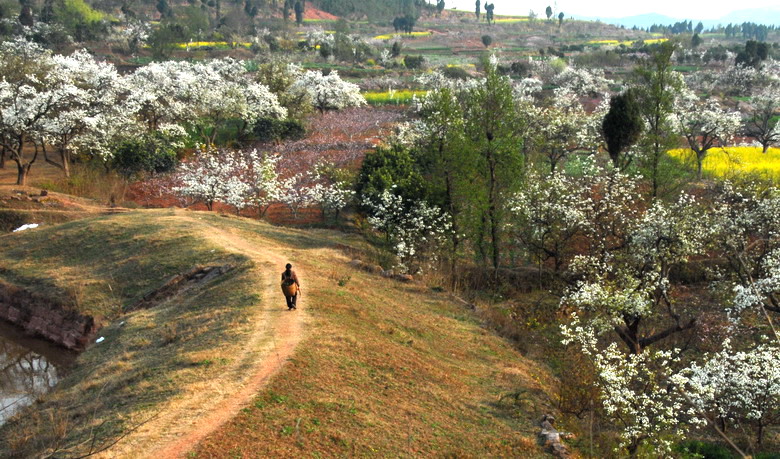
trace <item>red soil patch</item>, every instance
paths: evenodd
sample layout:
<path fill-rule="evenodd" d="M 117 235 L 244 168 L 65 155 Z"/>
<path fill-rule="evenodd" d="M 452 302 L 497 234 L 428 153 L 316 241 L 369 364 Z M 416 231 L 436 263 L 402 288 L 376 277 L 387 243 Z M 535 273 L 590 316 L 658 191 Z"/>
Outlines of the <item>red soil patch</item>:
<path fill-rule="evenodd" d="M 338 20 L 339 17 L 311 6 L 307 5 L 304 11 L 304 20 Z"/>
<path fill-rule="evenodd" d="M 353 170 L 359 169 L 366 153 L 376 147 L 394 124 L 402 120 L 404 113 L 401 107 L 360 107 L 310 116 L 307 125 L 308 135 L 304 139 L 277 144 L 260 143 L 246 147 L 278 154 L 281 158 L 277 172 L 284 177 L 311 170 L 320 162 L 326 161 L 338 167 Z M 146 207 L 164 208 L 169 207 L 186 207 L 196 210 L 208 210 L 203 203 L 187 203 L 170 191 L 174 183 L 165 178 L 153 178 L 147 181 L 131 184 L 125 199 Z M 300 225 L 324 223 L 323 211 L 318 207 L 298 209 L 297 216 L 284 204 L 274 204 L 267 210 L 264 218 L 273 224 Z M 235 209 L 226 205 L 215 203 L 213 211 L 235 214 Z M 253 207 L 239 212 L 243 217 L 258 218 L 258 211 Z"/>

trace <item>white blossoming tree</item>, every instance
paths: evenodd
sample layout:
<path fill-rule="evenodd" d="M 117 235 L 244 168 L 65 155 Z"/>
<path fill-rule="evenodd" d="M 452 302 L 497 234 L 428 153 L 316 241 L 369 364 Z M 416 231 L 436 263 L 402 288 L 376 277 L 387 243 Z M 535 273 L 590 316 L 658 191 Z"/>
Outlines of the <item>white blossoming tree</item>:
<path fill-rule="evenodd" d="M 0 42 L 0 66 L 3 70 L 3 74 L 0 78 L 0 140 L 4 150 L 17 165 L 17 184 L 25 185 L 32 166 L 36 161 L 41 147 L 47 139 L 44 120 L 64 107 L 78 90 L 59 69 L 50 53 L 37 45 L 23 40 Z M 34 152 L 29 155 L 27 147 L 33 147 Z"/>
<path fill-rule="evenodd" d="M 128 125 L 129 120 L 119 107 L 120 85 L 119 75 L 112 64 L 98 62 L 83 49 L 69 56 L 53 55 L 54 64 L 70 86 L 67 98 L 58 109 L 47 114 L 41 121 L 46 143 L 42 147 L 46 161 L 62 169 L 67 178 L 70 174 L 70 163 L 75 152 L 97 152 L 104 153 L 105 149 L 92 149 L 84 148 L 95 139 L 107 139 L 112 137 L 109 131 L 113 128 L 108 124 L 113 124 L 126 132 L 132 131 L 132 126 Z M 53 160 L 47 156 L 47 145 L 54 147 L 59 157 L 59 162 Z"/>
<path fill-rule="evenodd" d="M 753 110 L 748 116 L 746 122 L 746 134 L 753 137 L 761 144 L 763 153 L 766 153 L 770 146 L 780 141 L 780 122 L 778 122 L 778 114 L 780 114 L 780 87 L 769 87 L 755 95 L 752 99 Z"/>
<path fill-rule="evenodd" d="M 391 247 L 398 260 L 397 268 L 404 272 L 414 272 L 420 269 L 420 265 L 426 261 L 434 261 L 429 257 L 434 257 L 437 252 L 437 248 L 448 240 L 451 227 L 449 216 L 441 211 L 438 207 L 432 206 L 423 201 L 408 202 L 390 190 L 385 190 L 379 195 L 374 197 L 364 196 L 363 205 L 370 210 L 369 224 L 376 230 L 384 234 L 387 242 Z"/>
<path fill-rule="evenodd" d="M 780 423 L 780 348 L 775 344 L 763 343 L 745 350 L 735 350 L 728 339 L 722 350 L 707 356 L 702 362 L 695 362 L 681 371 L 673 381 L 689 393 L 688 400 L 695 412 L 704 414 L 723 423 L 738 428 L 753 427 L 757 445 L 762 444 L 767 427 Z"/>
<path fill-rule="evenodd" d="M 687 141 L 690 148 L 694 155 L 697 165 L 697 178 L 701 179 L 703 162 L 711 148 L 724 145 L 734 136 L 741 126 L 741 118 L 738 113 L 723 109 L 717 102 L 712 100 L 704 102 L 700 101 L 697 96 L 690 91 L 686 91 L 678 100 L 675 113 L 680 131 Z"/>
<path fill-rule="evenodd" d="M 605 78 L 603 69 L 590 69 L 574 67 L 571 66 L 566 68 L 560 73 L 553 78 L 552 82 L 559 87 L 566 89 L 583 96 L 603 94 L 607 91 L 609 84 L 609 80 Z"/>
<path fill-rule="evenodd" d="M 582 188 L 576 179 L 561 173 L 553 173 L 542 178 L 538 173 L 528 176 L 527 185 L 509 201 L 509 207 L 516 218 L 514 234 L 535 260 L 541 264 L 548 260 L 552 260 L 555 271 L 559 271 L 576 253 L 572 245 L 572 239 L 582 232 L 587 223 L 585 210 L 581 204 L 585 202 L 577 191 Z"/>
<path fill-rule="evenodd" d="M 347 182 L 342 181 L 331 182 L 318 175 L 314 177 L 315 182 L 310 191 L 313 201 L 317 203 L 322 209 L 324 214 L 332 214 L 334 219 L 338 219 L 340 211 L 344 209 L 355 196 L 354 190 L 352 190 Z"/>
<path fill-rule="evenodd" d="M 192 64 L 180 61 L 166 61 L 151 63 L 142 67 L 126 77 L 125 85 L 129 90 L 126 105 L 131 113 L 136 113 L 140 121 L 144 123 L 149 131 L 156 131 L 162 125 L 182 125 L 193 120 L 193 113 L 189 104 L 192 90 L 200 84 L 192 70 Z"/>
<path fill-rule="evenodd" d="M 178 173 L 178 178 L 181 183 L 174 191 L 193 200 L 203 202 L 211 212 L 215 201 L 230 205 L 239 210 L 245 207 L 248 203 L 247 197 L 250 193 L 250 186 L 240 177 L 247 168 L 243 156 L 235 152 L 210 150 L 204 150 L 199 153 L 194 160 L 181 164 Z"/>
<path fill-rule="evenodd" d="M 574 93 L 566 89 L 556 89 L 552 105 L 542 108 L 536 112 L 533 121 L 535 125 L 534 148 L 541 153 L 550 167 L 551 172 L 555 171 L 558 164 L 574 152 L 581 150 L 595 151 L 598 147 L 600 137 L 596 131 L 590 129 L 590 120 L 592 116 L 586 112 Z M 600 112 L 595 112 L 595 116 L 599 116 Z"/>
<path fill-rule="evenodd" d="M 737 320 L 745 311 L 761 311 L 761 316 L 767 311 L 780 314 L 780 236 L 780 190 L 774 187 L 766 188 L 759 186 L 738 188 L 727 181 L 716 196 L 717 204 L 713 211 L 713 228 L 715 245 L 729 262 L 730 275 L 725 275 L 724 279 L 737 296 L 728 311 L 732 319 Z"/>
<path fill-rule="evenodd" d="M 249 167 L 243 172 L 242 177 L 248 186 L 247 190 L 248 192 L 247 201 L 252 205 L 257 207 L 259 217 L 263 217 L 270 205 L 279 200 L 282 193 L 282 184 L 278 176 L 277 169 L 277 164 L 280 158 L 279 156 L 259 153 L 256 149 L 246 154 L 246 162 Z"/>
<path fill-rule="evenodd" d="M 242 122 L 242 130 L 251 125 L 261 118 L 285 118 L 288 110 L 281 106 L 275 94 L 271 93 L 267 86 L 250 80 L 243 64 L 231 59 L 221 59 L 193 65 L 191 69 L 195 83 L 188 95 L 188 105 L 194 117 L 192 123 L 205 143 L 214 144 L 219 127 L 223 126 L 229 120 L 236 119 Z"/>
<path fill-rule="evenodd" d="M 675 294 L 669 283 L 669 273 L 674 265 L 686 262 L 689 257 L 703 251 L 708 230 L 707 220 L 700 207 L 691 196 L 683 194 L 675 204 L 656 202 L 640 217 L 630 223 L 630 231 L 625 240 L 625 252 L 618 255 L 609 250 L 598 258 L 592 255 L 579 257 L 572 265 L 581 280 L 563 298 L 562 303 L 577 309 L 599 333 L 613 331 L 629 352 L 636 354 L 676 333 L 695 327 L 695 317 L 684 321 Z"/>
<path fill-rule="evenodd" d="M 347 82 L 341 79 L 336 71 L 331 71 L 326 77 L 320 71 L 304 71 L 298 78 L 289 90 L 294 93 L 302 93 L 308 96 L 313 106 L 322 113 L 327 110 L 338 110 L 348 107 L 365 105 L 366 101 L 360 93 L 359 87 L 352 83 Z"/>

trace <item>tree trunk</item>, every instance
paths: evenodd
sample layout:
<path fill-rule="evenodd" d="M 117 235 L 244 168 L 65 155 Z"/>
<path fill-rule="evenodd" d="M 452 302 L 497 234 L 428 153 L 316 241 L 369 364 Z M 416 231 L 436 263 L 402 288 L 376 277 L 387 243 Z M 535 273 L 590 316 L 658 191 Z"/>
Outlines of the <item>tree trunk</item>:
<path fill-rule="evenodd" d="M 489 161 L 490 173 L 490 179 L 489 200 L 488 211 L 490 222 L 491 243 L 493 268 L 497 270 L 499 266 L 499 244 L 497 207 L 497 189 L 496 166 L 491 154 Z"/>
<path fill-rule="evenodd" d="M 6 153 L 7 151 L 5 147 L 1 147 L 3 148 L 0 148 L 0 169 L 5 169 Z"/>
<path fill-rule="evenodd" d="M 656 145 L 653 158 L 652 183 L 652 196 L 654 199 L 658 197 L 659 182 L 658 184 L 659 166 L 660 158 L 659 151 L 660 149 L 658 145 Z"/>
<path fill-rule="evenodd" d="M 70 178 L 71 174 L 70 165 L 70 154 L 65 149 L 61 149 L 60 154 L 63 171 L 66 178 Z"/>
<path fill-rule="evenodd" d="M 17 185 L 23 186 L 26 185 L 27 178 L 31 169 L 32 163 L 22 164 L 23 163 L 18 163 Z"/>
<path fill-rule="evenodd" d="M 769 146 L 769 142 L 766 142 L 762 144 L 762 153 L 766 153 L 768 150 Z"/>

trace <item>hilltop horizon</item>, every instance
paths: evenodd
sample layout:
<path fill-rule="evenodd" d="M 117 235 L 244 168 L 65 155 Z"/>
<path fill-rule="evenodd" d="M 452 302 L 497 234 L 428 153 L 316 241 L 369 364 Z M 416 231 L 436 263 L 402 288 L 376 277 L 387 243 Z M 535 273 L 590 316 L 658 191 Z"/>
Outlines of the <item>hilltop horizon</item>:
<path fill-rule="evenodd" d="M 553 1 L 548 3 L 530 4 L 518 4 L 504 0 L 493 0 L 492 3 L 496 4 L 496 14 L 527 15 L 532 10 L 540 17 L 544 17 L 546 6 L 550 6 L 555 17 L 562 11 L 567 19 L 596 20 L 616 25 L 646 27 L 656 23 L 672 23 L 683 20 L 700 21 L 707 27 L 719 24 L 750 22 L 767 25 L 780 24 L 780 7 L 764 0 L 754 0 L 740 3 L 743 8 L 733 10 L 733 5 L 722 2 L 711 2 L 705 11 L 695 5 L 682 5 L 664 2 L 655 2 L 651 5 L 647 4 L 627 5 L 606 1 L 584 4 Z M 451 0 L 447 2 L 447 9 L 455 8 L 469 11 L 475 8 L 475 0 Z M 485 0 L 481 4 L 491 1 Z"/>

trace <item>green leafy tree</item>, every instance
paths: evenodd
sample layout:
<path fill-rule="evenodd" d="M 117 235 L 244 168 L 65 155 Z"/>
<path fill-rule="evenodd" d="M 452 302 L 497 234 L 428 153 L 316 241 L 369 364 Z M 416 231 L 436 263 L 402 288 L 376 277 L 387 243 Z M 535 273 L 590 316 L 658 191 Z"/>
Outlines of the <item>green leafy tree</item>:
<path fill-rule="evenodd" d="M 34 26 L 34 19 L 32 9 L 29 5 L 25 3 L 21 7 L 20 13 L 18 17 L 19 23 L 25 26 L 30 27 Z"/>
<path fill-rule="evenodd" d="M 156 5 L 156 8 L 163 18 L 164 17 L 171 17 L 173 16 L 173 12 L 167 1 L 168 0 L 159 0 Z"/>
<path fill-rule="evenodd" d="M 624 153 L 638 140 L 642 130 L 642 122 L 640 108 L 636 99 L 636 90 L 630 89 L 610 99 L 610 108 L 602 123 L 602 132 L 608 152 L 615 168 L 619 170 L 624 170 L 630 165 L 632 157 Z"/>
<path fill-rule="evenodd" d="M 394 57 L 399 57 L 401 53 L 402 49 L 402 43 L 399 41 L 395 41 L 392 46 L 391 51 L 391 56 Z"/>
<path fill-rule="evenodd" d="M 494 15 L 494 9 L 495 5 L 492 3 L 485 5 L 485 12 L 486 20 L 489 25 L 493 23 Z"/>
<path fill-rule="evenodd" d="M 476 0 L 475 5 L 475 14 L 478 21 L 480 19 L 481 9 L 481 4 L 480 0 Z"/>
<path fill-rule="evenodd" d="M 163 23 L 149 35 L 148 43 L 154 57 L 158 59 L 164 59 L 170 56 L 175 48 L 177 43 L 185 41 L 189 38 L 186 28 L 177 23 Z"/>
<path fill-rule="evenodd" d="M 366 155 L 358 176 L 356 191 L 362 197 L 378 197 L 385 191 L 394 189 L 393 193 L 409 201 L 423 200 L 425 196 L 425 187 L 423 178 L 413 157 L 407 149 L 399 146 L 393 146 L 388 148 L 379 148 L 374 152 Z"/>
<path fill-rule="evenodd" d="M 546 18 L 547 16 L 548 22 L 551 18 L 553 13 L 552 7 L 548 5 L 545 10 Z"/>
<path fill-rule="evenodd" d="M 492 37 L 489 35 L 483 35 L 481 38 L 481 40 L 484 46 L 487 48 L 492 44 Z"/>
<path fill-rule="evenodd" d="M 303 22 L 304 7 L 301 1 L 296 1 L 294 8 L 296 20 L 297 25 L 301 25 Z"/>
<path fill-rule="evenodd" d="M 745 45 L 745 49 L 737 54 L 735 61 L 735 65 L 740 65 L 758 67 L 760 63 L 768 58 L 770 46 L 766 43 L 753 40 L 748 40 Z"/>
<path fill-rule="evenodd" d="M 563 23 L 565 16 L 563 12 L 560 12 L 558 16 L 559 22 L 559 27 L 561 27 Z"/>
<path fill-rule="evenodd" d="M 452 225 L 450 236 L 453 253 L 451 260 L 453 272 L 461 242 L 459 233 L 461 213 L 464 203 L 468 196 L 464 191 L 468 186 L 473 157 L 470 150 L 463 149 L 465 120 L 462 107 L 455 91 L 447 86 L 427 94 L 419 114 L 424 125 L 417 152 L 417 160 L 426 183 L 429 201 L 442 209 L 449 214 Z"/>
<path fill-rule="evenodd" d="M 524 123 L 514 99 L 511 81 L 500 74 L 495 64 L 488 61 L 485 65 L 486 77 L 484 82 L 469 91 L 465 106 L 465 130 L 468 148 L 476 155 L 473 183 L 469 205 L 471 238 L 482 258 L 490 261 L 495 270 L 499 267 L 501 259 L 502 231 L 504 224 L 504 202 L 509 195 L 514 192 L 522 181 L 524 165 L 520 132 Z"/>
<path fill-rule="evenodd" d="M 647 128 L 639 142 L 638 146 L 642 154 L 640 164 L 640 169 L 644 175 L 650 179 L 652 184 L 652 196 L 656 197 L 664 191 L 671 191 L 679 185 L 682 178 L 679 174 L 679 169 L 666 152 L 677 145 L 678 137 L 672 116 L 676 95 L 682 90 L 683 82 L 679 74 L 672 69 L 672 57 L 675 47 L 667 42 L 659 46 L 648 59 L 644 60 L 635 68 L 633 76 L 637 89 L 636 93 L 641 109 L 641 114 Z"/>

